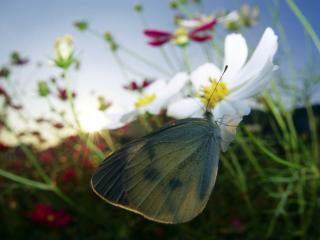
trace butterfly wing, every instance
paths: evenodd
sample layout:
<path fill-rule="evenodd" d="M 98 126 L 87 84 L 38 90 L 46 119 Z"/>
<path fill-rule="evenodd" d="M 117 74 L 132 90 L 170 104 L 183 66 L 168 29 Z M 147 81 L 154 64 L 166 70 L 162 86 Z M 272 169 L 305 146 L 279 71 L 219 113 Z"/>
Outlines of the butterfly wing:
<path fill-rule="evenodd" d="M 204 209 L 214 185 L 217 173 L 219 156 L 219 130 L 217 126 L 204 119 L 186 119 L 179 121 L 174 125 L 163 128 L 125 146 L 108 157 L 99 168 L 92 179 L 92 187 L 97 194 L 110 203 L 138 213 L 152 220 L 165 223 L 179 223 L 189 221 L 200 213 Z"/>

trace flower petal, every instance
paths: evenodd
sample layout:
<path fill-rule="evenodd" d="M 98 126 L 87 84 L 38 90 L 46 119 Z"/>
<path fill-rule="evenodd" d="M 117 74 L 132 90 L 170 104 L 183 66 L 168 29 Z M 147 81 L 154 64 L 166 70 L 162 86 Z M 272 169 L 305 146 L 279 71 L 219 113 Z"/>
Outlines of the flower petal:
<path fill-rule="evenodd" d="M 221 144 L 222 151 L 226 151 L 231 142 L 235 139 L 237 125 L 241 122 L 243 116 L 250 114 L 250 109 L 248 105 L 244 101 L 230 102 L 224 100 L 217 104 L 213 111 L 214 119 L 220 128 Z"/>
<path fill-rule="evenodd" d="M 228 85 L 231 89 L 233 85 L 233 81 L 237 81 L 233 78 L 243 66 L 246 61 L 248 53 L 248 49 L 247 46 L 246 41 L 242 35 L 241 34 L 237 34 L 233 33 L 235 34 L 230 34 L 226 37 L 225 42 L 225 53 L 224 66 L 228 65 L 228 69 L 224 75 L 224 80 Z"/>
<path fill-rule="evenodd" d="M 211 63 L 205 63 L 197 68 L 196 70 L 192 72 L 191 76 L 191 80 L 196 90 L 199 91 L 200 87 L 205 85 L 209 84 L 209 79 L 212 78 L 216 78 L 216 79 L 220 77 L 221 73 L 220 69 L 215 65 Z"/>
<path fill-rule="evenodd" d="M 144 94 L 145 95 L 156 95 L 158 98 L 158 94 L 159 96 L 161 92 L 165 90 L 166 86 L 167 85 L 165 81 L 161 79 L 159 79 L 151 83 L 148 87 L 148 88 L 145 89 Z"/>
<path fill-rule="evenodd" d="M 193 33 L 197 33 L 199 32 L 211 30 L 218 22 L 217 19 L 212 19 L 210 22 L 203 24 L 200 26 L 196 28 L 191 32 Z"/>
<path fill-rule="evenodd" d="M 144 34 L 149 37 L 153 38 L 168 37 L 172 36 L 172 34 L 170 32 L 158 30 L 148 29 L 146 30 L 144 30 Z"/>
<path fill-rule="evenodd" d="M 187 73 L 181 72 L 179 73 L 177 73 L 168 83 L 166 88 L 165 95 L 171 97 L 176 94 L 180 92 L 183 87 L 185 86 L 189 79 L 189 77 Z"/>
<path fill-rule="evenodd" d="M 126 113 L 121 116 L 120 121 L 125 124 L 130 122 L 134 120 L 135 120 L 135 119 L 139 114 L 139 110 L 135 109 L 136 110 L 132 110 Z"/>
<path fill-rule="evenodd" d="M 175 102 L 169 105 L 167 111 L 167 115 L 173 117 L 180 119 L 190 117 L 199 117 L 201 116 L 203 111 L 202 109 L 202 105 L 199 99 L 197 98 L 186 98 Z"/>
<path fill-rule="evenodd" d="M 166 43 L 170 41 L 170 38 L 158 38 L 160 39 L 156 39 L 152 41 L 149 41 L 148 43 L 149 45 L 157 47 L 157 46 L 161 46 Z"/>
<path fill-rule="evenodd" d="M 254 96 L 261 92 L 262 90 L 266 88 L 267 85 L 271 79 L 272 72 L 278 69 L 274 66 L 272 62 L 269 62 L 269 63 L 265 65 L 264 69 L 262 69 L 258 76 L 254 76 L 250 79 L 245 82 L 241 87 L 234 91 L 230 93 L 231 94 L 226 97 L 226 99 L 231 100 L 241 100 L 249 98 Z"/>
<path fill-rule="evenodd" d="M 189 35 L 190 39 L 191 39 L 196 42 L 206 42 L 212 40 L 213 37 L 210 35 L 202 35 L 202 34 L 200 35 L 196 33 L 190 33 Z"/>
<path fill-rule="evenodd" d="M 267 28 L 264 33 L 258 45 L 250 59 L 247 63 L 237 75 L 232 87 L 236 88 L 240 86 L 246 82 L 246 81 L 251 80 L 258 76 L 264 70 L 265 66 L 271 63 L 276 52 L 278 46 L 277 37 L 274 32 L 271 28 Z"/>

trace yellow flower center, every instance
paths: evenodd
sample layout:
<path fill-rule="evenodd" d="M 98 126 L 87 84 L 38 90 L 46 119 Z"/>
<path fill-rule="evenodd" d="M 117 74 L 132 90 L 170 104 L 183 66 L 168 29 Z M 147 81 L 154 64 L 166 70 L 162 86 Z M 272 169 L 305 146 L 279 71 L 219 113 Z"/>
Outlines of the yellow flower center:
<path fill-rule="evenodd" d="M 180 27 L 182 28 L 177 28 L 177 30 L 175 32 L 175 36 L 173 40 L 175 43 L 176 44 L 180 46 L 185 46 L 189 41 L 188 32 L 186 28 Z"/>
<path fill-rule="evenodd" d="M 215 79 L 210 79 L 210 85 L 204 86 L 201 90 L 202 93 L 200 97 L 203 104 L 209 109 L 213 109 L 217 103 L 221 101 L 227 94 L 228 96 L 229 91 L 225 83 L 221 82 L 219 82 Z"/>
<path fill-rule="evenodd" d="M 156 97 L 153 93 L 153 95 L 147 95 L 143 96 L 140 98 L 135 102 L 135 106 L 136 108 L 140 108 L 150 104 L 151 103 L 156 99 Z"/>
<path fill-rule="evenodd" d="M 180 27 L 182 28 L 177 28 L 175 32 L 175 36 L 179 37 L 180 36 L 187 36 L 188 34 L 188 30 L 187 32 L 186 28 Z"/>

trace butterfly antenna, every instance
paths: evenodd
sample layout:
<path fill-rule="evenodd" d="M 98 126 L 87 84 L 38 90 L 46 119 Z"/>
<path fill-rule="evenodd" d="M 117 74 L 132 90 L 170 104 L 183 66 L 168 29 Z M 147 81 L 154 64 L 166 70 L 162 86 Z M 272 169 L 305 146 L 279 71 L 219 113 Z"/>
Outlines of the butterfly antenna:
<path fill-rule="evenodd" d="M 215 87 L 210 96 L 205 109 L 207 110 L 205 111 L 208 111 L 208 107 L 212 97 L 214 94 L 216 90 L 219 83 L 221 82 L 224 75 L 228 68 L 228 65 L 226 65 L 218 81 L 215 86 Z"/>

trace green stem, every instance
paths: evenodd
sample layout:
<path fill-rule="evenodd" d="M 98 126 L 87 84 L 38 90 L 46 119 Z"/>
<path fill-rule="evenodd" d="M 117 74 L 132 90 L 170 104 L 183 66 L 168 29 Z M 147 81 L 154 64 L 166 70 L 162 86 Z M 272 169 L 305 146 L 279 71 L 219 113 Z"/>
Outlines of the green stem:
<path fill-rule="evenodd" d="M 4 177 L 15 182 L 38 189 L 42 190 L 51 191 L 53 188 L 53 186 L 49 184 L 36 181 L 28 179 L 6 171 L 2 169 L 0 169 L 0 176 Z"/>
<path fill-rule="evenodd" d="M 169 57 L 164 47 L 161 47 L 160 50 L 163 57 L 169 68 L 171 68 L 171 70 L 175 71 L 175 67 Z"/>
<path fill-rule="evenodd" d="M 146 117 L 148 115 L 144 114 L 141 114 L 139 117 L 140 122 L 144 127 L 147 132 L 151 132 L 153 130 Z"/>
<path fill-rule="evenodd" d="M 21 148 L 22 150 L 35 168 L 38 173 L 41 177 L 46 183 L 51 183 L 51 179 L 49 177 L 45 172 L 39 163 L 37 159 L 32 152 L 27 146 L 23 145 L 21 145 Z"/>
<path fill-rule="evenodd" d="M 113 153 L 116 149 L 115 145 L 113 141 L 109 130 L 107 129 L 102 131 L 101 132 L 101 136 L 103 137 L 107 144 L 110 148 Z"/>
<path fill-rule="evenodd" d="M 140 61 L 145 64 L 151 66 L 149 67 L 153 67 L 156 70 L 164 74 L 165 75 L 170 76 L 171 74 L 154 63 L 149 61 L 149 60 L 143 57 L 131 50 L 121 45 L 121 46 L 118 47 L 124 51 L 124 52 Z"/>
<path fill-rule="evenodd" d="M 255 137 L 253 135 L 249 130 L 245 129 L 245 131 L 256 146 L 265 154 L 272 160 L 277 163 L 291 168 L 297 169 L 301 169 L 302 166 L 301 165 L 289 162 L 277 156 L 264 146 L 260 140 L 259 140 Z"/>
<path fill-rule="evenodd" d="M 309 21 L 308 21 L 293 0 L 287 0 L 286 2 L 303 26 L 308 34 L 309 34 L 314 43 L 317 48 L 320 54 L 320 41 L 317 35 Z"/>

